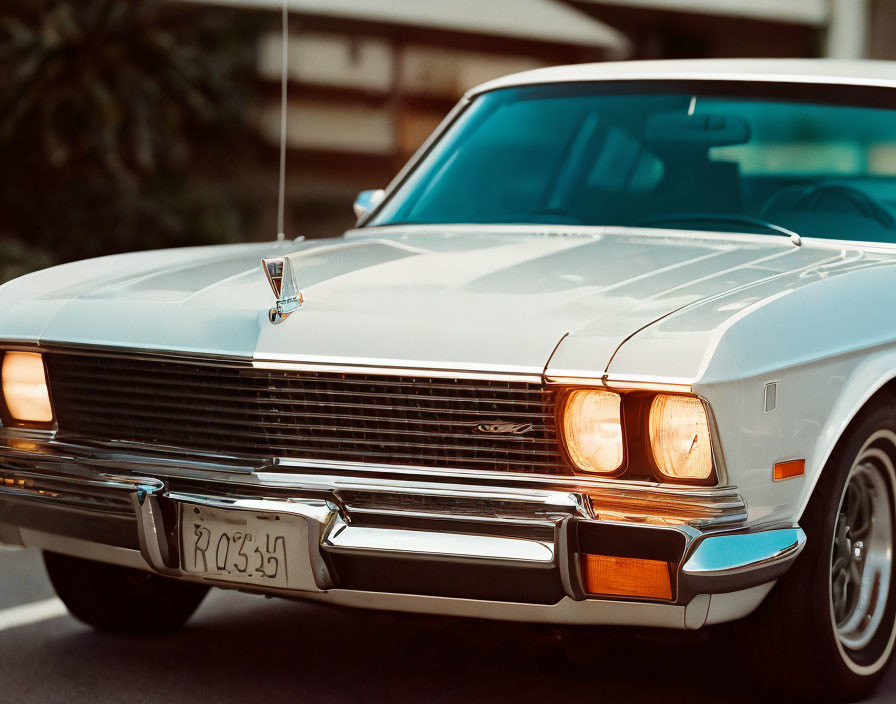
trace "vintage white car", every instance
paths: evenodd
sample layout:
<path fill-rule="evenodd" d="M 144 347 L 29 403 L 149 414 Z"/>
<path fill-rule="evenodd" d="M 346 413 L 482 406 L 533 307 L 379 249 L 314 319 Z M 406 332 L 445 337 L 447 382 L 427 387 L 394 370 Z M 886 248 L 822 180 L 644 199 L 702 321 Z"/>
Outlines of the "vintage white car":
<path fill-rule="evenodd" d="M 888 304 L 896 285 L 896 64 L 800 61 L 696 61 L 601 64 L 539 70 L 494 81 L 471 90 L 389 188 L 358 200 L 359 225 L 340 239 L 272 242 L 128 254 L 58 266 L 1 287 L 0 541 L 43 549 L 52 583 L 75 616 L 100 629 L 140 631 L 177 628 L 195 611 L 210 585 L 357 607 L 560 624 L 616 624 L 694 629 L 741 619 L 762 676 L 815 699 L 846 700 L 870 692 L 891 658 L 896 636 L 893 561 L 896 476 L 896 314 Z"/>

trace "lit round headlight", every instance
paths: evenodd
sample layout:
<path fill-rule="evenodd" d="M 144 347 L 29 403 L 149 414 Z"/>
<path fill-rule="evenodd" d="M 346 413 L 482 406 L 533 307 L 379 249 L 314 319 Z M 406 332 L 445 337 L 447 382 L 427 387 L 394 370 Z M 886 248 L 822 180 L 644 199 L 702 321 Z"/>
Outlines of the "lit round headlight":
<path fill-rule="evenodd" d="M 576 390 L 571 392 L 566 401 L 563 414 L 563 431 L 565 435 L 566 447 L 571 460 L 580 469 L 588 473 L 609 474 L 616 472 L 622 465 L 624 456 L 621 417 L 620 413 L 621 397 L 617 394 L 601 390 Z"/>
<path fill-rule="evenodd" d="M 0 385 L 8 412 L 12 418 L 18 421 L 41 423 L 50 423 L 53 419 L 53 412 L 51 406 L 42 356 L 37 353 L 11 351 L 4 354 L 0 371 Z"/>
<path fill-rule="evenodd" d="M 709 427 L 705 408 L 700 399 L 688 396 L 660 394 L 652 402 L 649 417 L 649 434 L 652 453 L 658 469 L 666 477 L 679 480 L 705 480 L 711 476 L 713 469 Z"/>

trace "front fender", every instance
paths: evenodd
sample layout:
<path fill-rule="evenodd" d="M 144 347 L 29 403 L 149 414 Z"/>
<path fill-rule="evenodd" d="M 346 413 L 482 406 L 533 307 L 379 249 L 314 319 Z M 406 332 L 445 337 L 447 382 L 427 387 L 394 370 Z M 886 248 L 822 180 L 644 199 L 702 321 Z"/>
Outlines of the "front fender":
<path fill-rule="evenodd" d="M 757 304 L 743 316 L 733 318 L 721 334 L 701 377 L 692 386 L 711 403 L 718 422 L 720 439 L 731 483 L 738 486 L 747 504 L 750 523 L 792 523 L 802 516 L 823 468 L 848 425 L 871 397 L 896 376 L 896 320 L 888 306 L 881 304 L 880 293 L 896 288 L 896 269 L 888 266 L 856 271 L 827 280 L 819 280 Z M 805 476 L 774 482 L 773 469 L 776 462 L 805 459 Z M 777 406 L 772 412 L 765 412 L 765 385 L 777 383 Z"/>
<path fill-rule="evenodd" d="M 871 399 L 876 394 L 889 382 L 896 377 L 896 350 L 892 346 L 874 351 L 870 356 L 862 358 L 845 380 L 839 397 L 836 401 L 812 451 L 812 473 L 808 471 L 810 464 L 807 458 L 807 480 L 796 511 L 797 520 L 801 517 L 806 508 L 823 469 L 838 443 L 852 421 Z"/>

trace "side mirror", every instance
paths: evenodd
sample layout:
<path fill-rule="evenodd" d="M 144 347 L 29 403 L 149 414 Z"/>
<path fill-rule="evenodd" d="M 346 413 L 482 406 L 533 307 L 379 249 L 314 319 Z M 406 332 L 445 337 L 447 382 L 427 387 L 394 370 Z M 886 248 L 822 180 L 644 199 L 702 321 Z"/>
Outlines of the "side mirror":
<path fill-rule="evenodd" d="M 363 190 L 357 197 L 353 206 L 354 213 L 358 221 L 359 221 L 382 201 L 386 192 L 382 189 L 375 190 Z"/>

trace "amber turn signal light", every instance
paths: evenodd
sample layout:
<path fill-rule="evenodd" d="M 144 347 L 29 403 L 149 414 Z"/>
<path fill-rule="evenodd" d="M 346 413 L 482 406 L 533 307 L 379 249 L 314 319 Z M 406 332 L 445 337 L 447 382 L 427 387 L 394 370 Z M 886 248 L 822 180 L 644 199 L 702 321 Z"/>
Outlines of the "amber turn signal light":
<path fill-rule="evenodd" d="M 804 475 L 805 469 L 805 459 L 794 460 L 776 463 L 773 469 L 773 478 L 777 481 Z"/>
<path fill-rule="evenodd" d="M 582 573 L 586 592 L 596 595 L 671 600 L 672 594 L 670 562 L 636 558 L 628 558 L 589 554 L 583 554 L 581 561 Z"/>
<path fill-rule="evenodd" d="M 0 372 L 0 384 L 8 413 L 16 421 L 35 423 L 49 423 L 53 421 L 53 413 L 49 395 L 42 356 L 38 353 L 12 351 L 4 353 Z"/>

